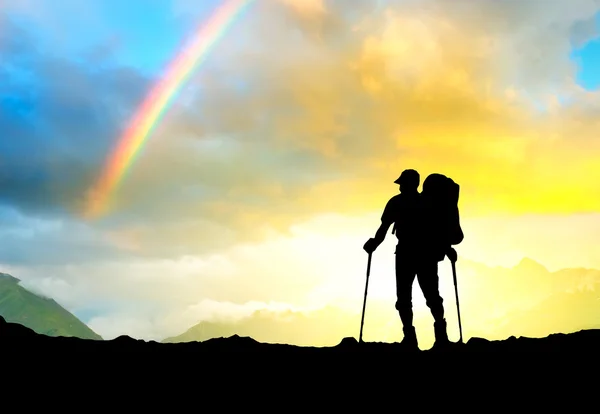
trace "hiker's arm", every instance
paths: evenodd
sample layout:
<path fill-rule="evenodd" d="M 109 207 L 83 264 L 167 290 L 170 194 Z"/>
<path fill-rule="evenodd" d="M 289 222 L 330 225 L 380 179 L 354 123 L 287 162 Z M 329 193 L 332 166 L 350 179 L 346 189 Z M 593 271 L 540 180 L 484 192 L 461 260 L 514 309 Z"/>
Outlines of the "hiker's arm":
<path fill-rule="evenodd" d="M 392 222 L 382 221 L 381 225 L 380 226 L 376 232 L 374 239 L 377 243 L 377 245 L 381 244 L 385 239 L 387 233 L 389 229 L 392 224 Z"/>
<path fill-rule="evenodd" d="M 363 249 L 369 253 L 374 252 L 384 240 L 387 232 L 391 224 L 386 221 L 382 221 L 382 223 L 376 232 L 375 237 L 371 238 L 367 241 L 363 247 Z"/>
<path fill-rule="evenodd" d="M 391 226 L 394 222 L 395 218 L 395 213 L 397 209 L 397 198 L 395 197 L 388 201 L 385 207 L 381 217 L 381 224 L 376 233 L 374 237 L 374 243 L 378 246 L 385 240 L 386 234 Z"/>
<path fill-rule="evenodd" d="M 371 253 L 377 249 L 377 248 L 385 239 L 386 234 L 393 222 L 392 207 L 389 201 L 385 208 L 381 218 L 381 224 L 376 232 L 375 236 L 367 241 L 363 247 L 363 249 L 369 253 Z"/>

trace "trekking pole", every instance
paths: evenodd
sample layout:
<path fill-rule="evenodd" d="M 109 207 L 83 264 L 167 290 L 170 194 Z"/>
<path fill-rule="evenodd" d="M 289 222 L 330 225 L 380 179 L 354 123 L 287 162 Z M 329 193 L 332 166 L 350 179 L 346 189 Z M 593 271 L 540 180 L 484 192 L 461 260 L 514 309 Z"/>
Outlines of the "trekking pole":
<path fill-rule="evenodd" d="M 459 342 L 462 344 L 463 342 L 462 328 L 460 311 L 459 300 L 458 290 L 457 283 L 457 277 L 456 270 L 455 261 L 451 261 L 453 277 L 454 284 L 455 290 L 456 303 L 457 307 L 458 319 L 460 338 Z"/>
<path fill-rule="evenodd" d="M 364 320 L 365 315 L 366 303 L 368 287 L 370 273 L 371 261 L 372 253 L 368 253 L 368 259 L 366 277 L 366 283 L 365 288 L 363 305 L 362 312 L 361 324 L 360 328 L 359 343 L 363 343 L 362 339 Z"/>

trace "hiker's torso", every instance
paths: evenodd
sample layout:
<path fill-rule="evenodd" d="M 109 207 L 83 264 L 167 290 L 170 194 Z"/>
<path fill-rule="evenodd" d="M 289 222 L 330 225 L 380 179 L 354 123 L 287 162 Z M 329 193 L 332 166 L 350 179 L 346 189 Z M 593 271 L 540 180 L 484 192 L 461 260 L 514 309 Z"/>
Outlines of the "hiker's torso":
<path fill-rule="evenodd" d="M 441 218 L 436 214 L 434 206 L 422 195 L 418 193 L 412 194 L 402 194 L 402 193 L 390 199 L 390 206 L 394 213 L 394 224 L 395 234 L 398 240 L 396 249 L 396 253 L 407 258 L 414 258 L 429 259 L 439 261 L 444 259 L 444 242 L 440 236 L 440 232 Z"/>
<path fill-rule="evenodd" d="M 419 239 L 421 235 L 422 207 L 420 194 L 405 194 L 401 193 L 393 197 L 389 203 L 389 207 L 393 215 L 393 230 L 398 240 L 398 245 L 405 249 L 412 249 L 416 248 Z"/>

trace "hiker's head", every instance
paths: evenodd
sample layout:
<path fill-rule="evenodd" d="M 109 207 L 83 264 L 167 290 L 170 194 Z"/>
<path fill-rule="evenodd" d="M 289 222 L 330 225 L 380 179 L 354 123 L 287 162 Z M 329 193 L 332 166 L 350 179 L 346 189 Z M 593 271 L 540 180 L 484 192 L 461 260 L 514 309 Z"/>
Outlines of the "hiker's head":
<path fill-rule="evenodd" d="M 416 170 L 412 169 L 407 169 L 402 172 L 400 176 L 395 182 L 395 183 L 399 184 L 401 193 L 402 192 L 408 193 L 413 192 L 417 192 L 420 182 L 420 175 Z"/>

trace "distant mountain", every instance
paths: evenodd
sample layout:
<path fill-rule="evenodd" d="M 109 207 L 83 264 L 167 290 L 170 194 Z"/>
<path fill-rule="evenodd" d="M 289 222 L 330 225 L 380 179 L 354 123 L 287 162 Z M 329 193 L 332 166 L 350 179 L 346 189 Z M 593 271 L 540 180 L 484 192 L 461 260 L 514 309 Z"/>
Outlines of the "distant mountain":
<path fill-rule="evenodd" d="M 552 272 L 533 260 L 526 258 L 513 268 L 493 267 L 472 263 L 462 263 L 458 276 L 464 289 L 461 298 L 461 309 L 464 303 L 465 313 L 481 312 L 487 309 L 496 309 L 503 320 L 504 325 L 519 334 L 531 336 L 544 336 L 552 332 L 569 332 L 590 327 L 600 328 L 600 269 L 576 268 L 563 269 Z"/>
<path fill-rule="evenodd" d="M 534 337 L 543 337 L 555 332 L 569 333 L 583 329 L 600 329 L 600 270 L 579 268 L 561 270 L 552 272 L 532 259 L 525 258 L 514 267 L 492 267 L 466 260 L 458 260 L 457 267 L 462 323 L 466 337 L 476 336 L 497 339 L 515 335 Z M 203 341 L 213 338 L 236 335 L 249 336 L 263 342 L 309 345 L 308 338 L 319 346 L 334 344 L 338 338 L 355 335 L 360 325 L 360 309 L 358 305 L 354 314 L 332 307 L 308 313 L 296 312 L 283 313 L 263 310 L 235 322 L 220 322 L 202 321 L 178 336 L 166 338 L 163 342 L 168 343 Z M 393 305 L 393 300 L 383 303 L 370 299 L 367 306 L 365 325 L 366 336 L 388 342 L 402 339 L 401 326 Z M 457 322 L 454 295 L 448 263 L 440 265 L 440 276 L 446 289 L 443 294 L 450 335 L 457 339 Z M 425 349 L 433 343 L 430 313 L 425 307 L 414 315 L 420 343 Z M 414 291 L 417 296 L 422 296 L 415 281 Z"/>
<path fill-rule="evenodd" d="M 349 317 L 347 313 L 334 307 L 328 307 L 307 313 L 293 311 L 279 312 L 264 310 L 255 311 L 251 316 L 238 321 L 229 323 L 201 322 L 180 335 L 164 339 L 162 343 L 173 343 L 203 341 L 220 337 L 229 337 L 235 335 L 252 337 L 259 341 L 274 343 L 283 343 L 304 346 L 317 345 L 315 346 L 332 345 L 339 342 L 341 337 L 354 335 L 357 329 L 356 318 Z"/>
<path fill-rule="evenodd" d="M 42 297 L 35 294 L 22 287 L 19 279 L 4 273 L 0 273 L 0 315 L 8 322 L 20 324 L 31 329 L 37 333 L 52 336 L 68 336 L 86 339 L 102 340 L 102 338 L 76 317 L 52 299 Z"/>
<path fill-rule="evenodd" d="M 510 312 L 505 318 L 503 325 L 509 327 L 514 336 L 526 335 L 532 337 L 544 337 L 548 331 L 554 330 L 565 333 L 570 333 L 582 330 L 600 328 L 600 289 L 581 288 L 580 290 L 551 295 L 540 303 L 528 309 Z"/>

